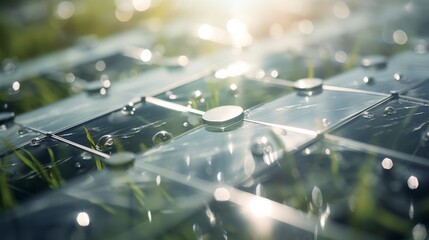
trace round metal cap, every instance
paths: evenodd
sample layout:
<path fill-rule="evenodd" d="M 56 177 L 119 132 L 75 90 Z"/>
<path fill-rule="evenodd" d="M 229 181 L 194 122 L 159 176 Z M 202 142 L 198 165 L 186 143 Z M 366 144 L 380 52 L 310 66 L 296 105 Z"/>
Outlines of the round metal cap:
<path fill-rule="evenodd" d="M 297 90 L 308 91 L 317 89 L 321 89 L 323 85 L 323 80 L 318 78 L 307 78 L 305 79 L 301 79 L 295 82 L 294 87 Z"/>
<path fill-rule="evenodd" d="M 222 106 L 212 109 L 208 111 L 202 116 L 203 122 L 209 126 L 214 127 L 225 127 L 233 124 L 236 123 L 242 122 L 244 117 L 244 110 L 239 106 L 229 105 L 225 105 L 227 106 Z"/>
<path fill-rule="evenodd" d="M 130 152 L 120 152 L 113 155 L 109 158 L 107 158 L 103 159 L 103 161 L 108 168 L 113 169 L 124 169 L 130 167 L 134 162 L 135 158 L 135 154 L 134 154 Z"/>
<path fill-rule="evenodd" d="M 368 56 L 362 59 L 361 62 L 361 66 L 365 68 L 370 68 L 381 69 L 386 67 L 387 65 L 387 61 L 386 57 L 379 55 L 374 55 L 372 56 Z"/>
<path fill-rule="evenodd" d="M 9 122 L 13 121 L 15 117 L 15 113 L 13 112 L 0 112 L 0 124 L 8 123 Z"/>

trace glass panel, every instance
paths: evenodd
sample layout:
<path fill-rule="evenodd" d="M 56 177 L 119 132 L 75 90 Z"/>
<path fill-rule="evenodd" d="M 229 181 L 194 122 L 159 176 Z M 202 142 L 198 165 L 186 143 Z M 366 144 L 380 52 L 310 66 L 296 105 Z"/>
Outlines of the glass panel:
<path fill-rule="evenodd" d="M 160 234 L 157 239 L 167 240 L 168 239 L 312 239 L 316 237 L 319 239 L 328 239 L 323 237 L 323 233 L 318 234 L 316 228 L 312 231 L 307 231 L 273 219 L 267 216 L 260 216 L 249 207 L 243 207 L 227 202 L 222 202 L 218 203 L 212 203 L 179 223 L 171 229 Z"/>
<path fill-rule="evenodd" d="M 11 149 L 14 151 L 7 155 L 3 155 L 0 159 L 1 168 L 2 194 L 7 194 L 9 197 L 8 201 L 1 201 L 6 206 L 1 206 L 1 209 L 27 200 L 49 189 L 55 189 L 61 186 L 68 180 L 96 169 L 97 164 L 102 167 L 100 158 L 96 157 L 89 153 L 75 148 L 63 143 L 50 139 L 34 139 L 31 144 L 21 149 Z"/>
<path fill-rule="evenodd" d="M 14 148 L 19 147 L 23 145 L 33 139 L 42 136 L 42 134 L 33 131 L 29 129 L 16 124 L 11 123 L 11 124 L 5 123 L 7 124 L 0 125 L 0 155 L 5 153 L 11 150 L 11 148 L 16 147 Z"/>
<path fill-rule="evenodd" d="M 427 158 L 429 157 L 429 106 L 400 99 L 398 100 L 392 100 L 363 113 L 348 124 L 341 128 L 333 132 L 333 134 L 377 146 Z"/>
<path fill-rule="evenodd" d="M 125 106 L 122 110 L 116 111 L 62 132 L 59 135 L 67 139 L 85 146 L 94 148 L 98 150 L 109 154 L 120 151 L 130 151 L 136 153 L 143 152 L 154 146 L 170 140 L 174 137 L 182 134 L 200 125 L 201 123 L 201 117 L 194 114 L 178 112 L 148 103 L 139 103 Z M 95 146 L 90 142 L 94 141 Z M 85 127 L 89 131 L 86 133 Z"/>
<path fill-rule="evenodd" d="M 0 106 L 6 106 L 5 110 L 14 112 L 17 114 L 25 113 L 57 101 L 75 94 L 77 90 L 72 88 L 69 84 L 49 80 L 40 76 L 29 78 L 22 81 L 14 81 L 11 85 L 0 89 Z"/>
<path fill-rule="evenodd" d="M 26 126 L 46 132 L 51 132 L 55 133 L 59 131 L 84 122 L 116 109 L 118 109 L 128 102 L 133 97 L 126 93 L 120 92 L 122 93 L 117 92 L 112 89 L 109 89 L 106 95 L 81 93 L 81 94 L 64 100 L 57 104 L 50 105 L 16 117 L 16 122 Z"/>
<path fill-rule="evenodd" d="M 411 97 L 418 98 L 422 99 L 429 100 L 429 90 L 428 92 L 429 86 L 429 81 L 426 81 L 426 82 L 422 84 L 417 86 L 417 87 L 410 90 L 404 93 L 404 95 Z M 429 78 L 429 75 L 428 76 Z"/>
<path fill-rule="evenodd" d="M 338 123 L 348 117 L 380 101 L 382 97 L 378 96 L 354 93 L 350 92 L 340 92 L 323 90 L 322 93 L 311 96 L 302 96 L 297 93 L 293 93 L 263 105 L 250 111 L 248 114 L 249 119 L 301 128 L 315 131 L 325 129 L 330 126 Z"/>
<path fill-rule="evenodd" d="M 230 184 L 243 181 L 252 175 L 266 168 L 278 165 L 280 161 L 301 146 L 314 138 L 314 136 L 300 134 L 285 130 L 256 124 L 244 123 L 243 126 L 237 126 L 237 129 L 226 132 L 212 132 L 202 127 L 188 133 L 176 139 L 170 143 L 159 147 L 148 152 L 144 156 L 145 162 L 163 168 L 185 175 L 190 179 L 194 178 L 207 180 L 212 182 L 225 183 Z"/>
<path fill-rule="evenodd" d="M 385 93 L 390 93 L 391 91 L 395 91 L 399 92 L 407 89 L 417 83 L 426 80 L 429 75 L 429 71 L 398 65 L 388 63 L 387 69 L 365 69 L 360 67 L 348 72 L 341 74 L 330 79 L 325 83 L 329 85 L 369 91 Z"/>
<path fill-rule="evenodd" d="M 205 193 L 156 175 L 145 172 L 133 170 L 125 171 L 105 170 L 101 172 L 75 181 L 73 187 L 68 187 L 52 192 L 22 206 L 19 218 L 14 214 L 3 214 L 0 220 L 0 229 L 5 239 L 14 238 L 18 236 L 28 239 L 46 238 L 51 239 L 67 239 L 71 238 L 84 239 L 122 239 L 126 238 L 137 239 L 151 239 L 155 236 L 164 232 L 169 228 L 179 223 L 185 218 L 204 206 L 212 196 Z"/>
<path fill-rule="evenodd" d="M 415 226 L 422 222 L 426 222 L 429 211 L 427 207 L 428 198 L 425 190 L 429 182 L 427 175 L 429 165 L 424 162 L 418 163 L 392 156 L 374 153 L 367 153 L 325 142 L 320 142 L 310 146 L 282 163 L 282 168 L 277 168 L 254 179 L 240 188 L 246 191 L 276 201 L 304 212 L 320 221 L 321 233 L 325 226 L 330 226 L 334 223 L 349 227 L 359 232 L 367 232 L 384 239 L 399 239 L 412 238 Z"/>
<path fill-rule="evenodd" d="M 204 111 L 218 106 L 229 105 L 236 105 L 241 106 L 244 110 L 265 102 L 291 91 L 293 89 L 287 87 L 268 84 L 259 81 L 243 78 L 245 77 L 230 77 L 223 79 L 219 79 L 213 76 L 211 76 L 192 82 L 159 95 L 156 97 L 163 99 Z"/>
<path fill-rule="evenodd" d="M 70 72 L 76 77 L 86 81 L 104 80 L 108 79 L 113 82 L 131 77 L 136 75 L 142 72 L 155 68 L 154 65 L 145 64 L 143 61 L 127 57 L 119 53 L 100 59 L 89 62 L 83 63 L 76 66 L 69 70 L 65 70 L 65 72 Z"/>

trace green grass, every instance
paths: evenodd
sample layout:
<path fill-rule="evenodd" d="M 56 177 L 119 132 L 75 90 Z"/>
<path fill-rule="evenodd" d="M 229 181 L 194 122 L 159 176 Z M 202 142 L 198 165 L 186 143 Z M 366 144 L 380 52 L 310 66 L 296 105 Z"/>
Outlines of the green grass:
<path fill-rule="evenodd" d="M 0 158 L 0 189 L 1 193 L 0 198 L 0 212 L 4 211 L 4 210 L 13 208 L 16 206 L 16 202 L 8 183 L 8 174 L 7 169 L 8 165 L 6 157 L 2 158 Z"/>
<path fill-rule="evenodd" d="M 92 149 L 96 150 L 96 146 L 95 142 L 92 137 L 89 131 L 85 126 L 84 129 L 84 130 L 86 134 L 87 139 L 89 142 Z M 104 166 L 101 160 L 98 156 L 94 155 L 94 157 L 96 168 L 99 172 L 100 171 L 104 168 Z"/>

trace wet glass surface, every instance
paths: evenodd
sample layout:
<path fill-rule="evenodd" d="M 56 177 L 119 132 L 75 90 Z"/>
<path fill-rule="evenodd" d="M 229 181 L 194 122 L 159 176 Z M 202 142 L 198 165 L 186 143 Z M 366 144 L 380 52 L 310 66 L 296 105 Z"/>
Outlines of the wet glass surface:
<path fill-rule="evenodd" d="M 175 225 L 204 205 L 211 196 L 205 193 L 154 174 L 136 170 L 122 171 L 106 171 L 108 170 L 76 180 L 72 188 L 67 187 L 45 195 L 28 204 L 15 214 L 20 215 L 19 220 L 14 223 L 26 228 L 24 233 L 9 225 L 8 219 L 16 216 L 4 214 L 0 220 L 0 228 L 4 234 L 5 239 L 21 238 L 32 239 L 48 238 L 67 239 L 82 238 L 105 239 L 122 239 L 126 238 L 141 239 L 152 237 L 164 232 L 168 228 Z"/>
<path fill-rule="evenodd" d="M 235 105 L 240 106 L 245 110 L 292 91 L 292 88 L 273 85 L 255 80 L 248 79 L 244 77 L 227 77 L 223 79 L 216 78 L 215 76 L 209 76 L 199 80 L 197 80 L 159 95 L 156 97 L 163 99 L 186 106 L 205 111 L 212 108 L 225 105 Z"/>
<path fill-rule="evenodd" d="M 119 109 L 134 97 L 126 94 L 119 94 L 114 91 L 108 90 L 106 94 L 102 95 L 98 93 L 90 94 L 85 93 L 69 98 L 65 99 L 59 104 L 52 105 L 37 109 L 33 111 L 20 115 L 16 117 L 16 122 L 26 126 L 46 132 L 52 132 L 54 133 L 59 131 L 89 120 L 116 109 Z"/>
<path fill-rule="evenodd" d="M 80 64 L 68 70 L 64 69 L 63 71 L 71 73 L 78 78 L 86 81 L 109 80 L 113 82 L 132 77 L 144 71 L 147 71 L 156 67 L 156 66 L 145 63 L 143 61 L 122 55 L 121 53 L 116 53 L 116 54 L 99 59 L 93 61 Z"/>
<path fill-rule="evenodd" d="M 96 169 L 97 162 L 102 168 L 101 159 L 98 157 L 94 157 L 91 153 L 75 148 L 63 143 L 47 138 L 34 138 L 29 145 L 19 149 L 14 148 L 11 153 L 1 156 L 1 180 L 2 192 L 11 198 L 7 201 L 2 201 L 2 209 L 9 207 L 8 204 L 16 205 L 16 203 L 25 201 L 45 191 L 58 188 L 68 180 L 87 173 Z"/>
<path fill-rule="evenodd" d="M 249 123 L 244 123 L 243 126 L 238 125 L 235 130 L 231 130 L 226 132 L 212 132 L 203 127 L 194 130 L 176 139 L 169 144 L 163 145 L 144 154 L 144 162 L 185 175 L 190 179 L 201 179 L 219 183 L 226 183 L 231 184 L 242 181 L 256 173 L 266 168 L 277 166 L 281 160 L 302 145 L 313 139 L 315 136 L 300 134 L 282 129 L 270 127 Z"/>
<path fill-rule="evenodd" d="M 330 79 L 325 83 L 329 85 L 369 91 L 384 93 L 389 93 L 393 91 L 401 92 L 406 90 L 414 84 L 427 80 L 429 76 L 429 71 L 420 68 L 406 67 L 389 62 L 388 61 L 386 69 L 367 69 L 360 67 L 348 72 L 341 74 Z"/>
<path fill-rule="evenodd" d="M 319 219 L 321 226 L 320 232 L 324 232 L 324 226 L 329 226 L 331 222 L 346 225 L 362 232 L 367 232 L 382 239 L 398 239 L 409 238 L 413 235 L 414 229 L 419 223 L 428 221 L 428 199 L 425 193 L 425 187 L 429 182 L 426 174 L 429 165 L 425 162 L 414 162 L 394 156 L 359 151 L 334 144 L 325 141 L 311 145 L 295 155 L 282 162 L 282 168 L 278 168 L 253 179 L 247 186 L 243 185 L 242 189 L 249 192 L 275 201 L 300 210 Z"/>
<path fill-rule="evenodd" d="M 33 131 L 29 129 L 16 124 L 11 123 L 8 123 L 0 125 L 0 142 L 1 140 L 0 149 L 0 154 L 3 154 L 11 150 L 11 147 L 19 147 L 22 145 L 27 143 L 32 139 L 43 136 L 41 134 Z"/>
<path fill-rule="evenodd" d="M 413 88 L 408 91 L 404 93 L 404 95 L 415 98 L 426 99 L 424 100 L 429 100 L 429 81 L 425 81 L 423 84 L 416 86 L 418 87 Z"/>
<path fill-rule="evenodd" d="M 276 78 L 285 79 L 294 81 L 299 79 L 311 77 L 326 78 L 338 73 L 342 70 L 342 65 L 332 59 L 328 52 L 323 57 L 323 51 L 327 51 L 322 45 L 319 50 L 320 54 L 318 55 L 304 52 L 299 54 L 295 53 L 276 53 L 265 57 L 263 64 L 263 68 L 267 72 L 264 74 Z M 316 48 L 315 46 L 311 48 Z"/>
<path fill-rule="evenodd" d="M 77 90 L 73 88 L 68 84 L 49 80 L 43 77 L 37 76 L 35 77 L 29 78 L 22 81 L 14 81 L 11 85 L 0 89 L 0 106 L 6 106 L 4 110 L 15 112 L 15 114 L 19 114 L 31 111 L 43 106 L 53 103 L 77 93 Z"/>
<path fill-rule="evenodd" d="M 18 113 L 14 121 L 0 120 L 0 140 L 5 137 L 16 150 L 0 143 L 0 230 L 2 239 L 359 239 L 426 239 L 429 221 L 428 172 L 429 133 L 427 36 L 428 32 L 427 4 L 422 1 L 324 1 L 310 0 L 297 2 L 281 0 L 239 3 L 200 1 L 117 1 L 101 6 L 100 2 L 70 1 L 2 4 L 2 32 L 0 56 L 8 56 L 1 64 L 0 80 L 18 79 L 0 92 L 0 110 Z M 204 111 L 224 105 L 239 105 L 245 109 L 244 122 L 240 111 L 219 111 L 201 121 L 201 116 L 188 113 L 190 107 Z M 312 82 L 298 91 L 294 89 L 294 81 L 301 78 L 324 79 L 324 90 Z M 57 49 L 71 44 L 75 47 L 38 59 L 17 63 L 51 48 Z M 114 163 L 116 153 L 124 151 L 138 153 L 133 166 L 126 160 Z M 23 76 L 54 73 L 60 69 L 61 74 L 20 81 Z M 103 162 L 89 153 L 91 147 L 93 153 L 114 155 Z M 137 34 L 119 33 L 111 39 L 106 35 L 131 28 Z M 78 144 L 74 147 L 54 140 L 58 132 L 63 141 Z M 361 58 L 376 54 L 372 60 L 361 66 Z M 218 119 L 236 124 L 218 127 Z M 47 133 L 45 139 L 28 128 Z M 34 90 L 23 86 L 28 83 L 34 89 L 38 84 L 47 85 Z M 58 103 L 34 110 L 53 101 Z M 169 105 L 155 98 L 167 99 Z M 25 98 L 18 95 L 30 92 Z M 197 11 L 203 4 L 205 11 Z"/>
<path fill-rule="evenodd" d="M 58 134 L 67 139 L 85 146 L 90 147 L 109 154 L 121 151 L 128 151 L 136 153 L 143 152 L 155 146 L 171 140 L 176 137 L 200 125 L 201 123 L 201 117 L 194 114 L 180 112 L 164 108 L 148 103 L 139 102 L 135 104 L 129 104 L 125 106 L 120 110 L 111 113 L 62 132 Z"/>
<path fill-rule="evenodd" d="M 427 158 L 429 157 L 429 106 L 426 104 L 416 103 L 406 100 L 401 99 L 397 100 L 391 100 L 365 112 L 341 128 L 333 132 L 332 134 L 377 146 Z"/>
<path fill-rule="evenodd" d="M 306 231 L 273 219 L 267 216 L 259 215 L 253 211 L 252 207 L 244 207 L 228 202 L 216 202 L 209 205 L 182 221 L 174 227 L 156 237 L 156 239 L 160 239 L 164 240 L 169 239 L 313 239 L 315 236 L 318 239 L 330 239 L 322 237 L 316 231 Z"/>
<path fill-rule="evenodd" d="M 384 97 L 359 93 L 332 91 L 325 90 L 312 96 L 303 96 L 296 92 L 292 93 L 268 103 L 262 105 L 248 112 L 248 117 L 253 120 L 261 121 L 306 129 L 316 131 L 324 130 L 331 126 L 336 124 L 348 117 L 380 101 Z"/>

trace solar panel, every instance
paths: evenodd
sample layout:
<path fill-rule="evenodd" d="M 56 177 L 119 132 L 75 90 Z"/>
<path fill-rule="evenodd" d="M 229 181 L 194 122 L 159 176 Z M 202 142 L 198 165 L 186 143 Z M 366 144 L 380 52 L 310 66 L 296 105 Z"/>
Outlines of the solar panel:
<path fill-rule="evenodd" d="M 319 5 L 313 1 L 305 1 L 298 7 L 291 2 L 280 4 L 276 1 L 256 6 L 287 6 L 276 11 L 293 15 L 295 6 L 304 16 L 277 22 L 261 17 L 262 32 L 251 32 L 256 23 L 247 25 L 235 18 L 229 19 L 224 27 L 192 19 L 190 1 L 168 5 L 163 1 L 147 1 L 154 15 L 165 16 L 168 10 L 182 12 L 165 22 L 148 18 L 132 29 L 95 41 L 90 37 L 65 49 L 33 57 L 21 64 L 6 58 L 0 77 L 0 229 L 3 239 L 324 239 L 426 239 L 428 219 L 427 171 L 429 154 L 428 55 L 426 47 L 426 17 L 418 14 L 428 7 L 422 2 L 327 1 Z M 77 11 L 77 1 L 62 1 L 56 8 L 57 19 L 67 19 Z M 116 21 L 132 21 L 125 0 L 122 6 L 117 2 Z M 143 9 L 145 1 L 129 1 L 133 14 Z M 19 13 L 22 7 L 9 7 Z"/>

